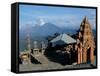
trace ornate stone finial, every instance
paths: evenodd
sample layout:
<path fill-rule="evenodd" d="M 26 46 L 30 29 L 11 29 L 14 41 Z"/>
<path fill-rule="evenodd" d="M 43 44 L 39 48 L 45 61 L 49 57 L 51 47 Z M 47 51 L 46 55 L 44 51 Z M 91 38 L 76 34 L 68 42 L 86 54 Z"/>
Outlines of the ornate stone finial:
<path fill-rule="evenodd" d="M 86 16 L 85 15 L 84 19 L 86 22 L 88 20 Z"/>
<path fill-rule="evenodd" d="M 88 19 L 86 15 L 83 20 L 84 23 L 88 22 Z"/>

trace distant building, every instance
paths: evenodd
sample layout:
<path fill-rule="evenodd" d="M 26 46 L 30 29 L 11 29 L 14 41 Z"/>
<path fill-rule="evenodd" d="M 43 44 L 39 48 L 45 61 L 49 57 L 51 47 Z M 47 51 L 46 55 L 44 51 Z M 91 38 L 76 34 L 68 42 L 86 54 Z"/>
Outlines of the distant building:
<path fill-rule="evenodd" d="M 42 41 L 41 44 L 41 53 L 44 54 L 46 47 L 45 43 Z"/>
<path fill-rule="evenodd" d="M 46 48 L 45 42 L 44 41 L 38 42 L 39 41 L 34 41 L 33 44 L 33 49 L 31 49 L 31 50 L 33 54 L 41 54 L 39 53 L 44 54 L 44 52 Z M 40 46 L 39 47 L 39 45 L 40 45 Z"/>

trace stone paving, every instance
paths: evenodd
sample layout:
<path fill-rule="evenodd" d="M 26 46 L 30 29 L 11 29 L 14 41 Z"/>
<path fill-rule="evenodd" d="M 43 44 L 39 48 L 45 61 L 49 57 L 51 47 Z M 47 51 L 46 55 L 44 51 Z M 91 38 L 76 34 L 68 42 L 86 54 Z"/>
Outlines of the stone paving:
<path fill-rule="evenodd" d="M 84 64 L 76 65 L 78 64 L 68 65 L 62 65 L 58 63 L 47 60 L 47 58 L 43 55 L 39 55 L 41 56 L 37 56 L 37 58 L 39 61 L 43 61 L 43 63 L 41 64 L 23 64 L 25 65 L 21 64 L 19 66 L 19 70 L 22 71 L 37 71 L 41 70 L 39 71 L 44 70 L 50 70 L 63 69 L 69 69 L 82 68 L 90 68 L 94 67 L 92 66 L 89 64 Z M 94 66 L 97 65 L 95 63 L 96 61 L 94 62 Z"/>

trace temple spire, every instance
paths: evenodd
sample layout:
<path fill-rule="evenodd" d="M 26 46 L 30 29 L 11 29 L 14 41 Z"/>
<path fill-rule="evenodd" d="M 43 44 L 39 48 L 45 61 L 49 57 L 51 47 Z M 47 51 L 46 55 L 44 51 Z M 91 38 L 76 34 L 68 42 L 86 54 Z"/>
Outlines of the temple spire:
<path fill-rule="evenodd" d="M 85 16 L 80 26 L 80 29 L 77 40 L 80 42 L 76 45 L 78 45 L 78 64 L 81 63 L 85 63 L 89 61 L 92 63 L 94 62 L 94 47 L 95 49 L 94 39 L 92 31 L 91 26 L 89 22 L 87 17 Z"/>
<path fill-rule="evenodd" d="M 86 15 L 83 20 L 83 21 L 88 22 L 88 19 Z"/>
<path fill-rule="evenodd" d="M 89 22 L 87 16 L 86 16 L 82 19 L 84 20 L 80 23 L 83 24 L 83 23 L 86 24 L 86 23 L 89 24 Z"/>

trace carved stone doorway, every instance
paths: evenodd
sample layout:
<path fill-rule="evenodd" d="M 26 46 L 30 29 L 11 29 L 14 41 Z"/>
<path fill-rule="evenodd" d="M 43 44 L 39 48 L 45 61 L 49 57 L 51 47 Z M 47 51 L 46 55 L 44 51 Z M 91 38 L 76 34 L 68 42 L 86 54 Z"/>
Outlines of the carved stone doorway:
<path fill-rule="evenodd" d="M 90 47 L 87 51 L 87 63 L 88 63 L 92 62 L 90 60 L 90 54 L 91 52 Z"/>

